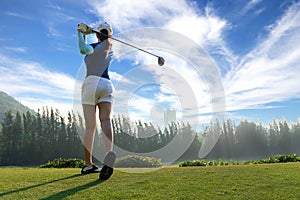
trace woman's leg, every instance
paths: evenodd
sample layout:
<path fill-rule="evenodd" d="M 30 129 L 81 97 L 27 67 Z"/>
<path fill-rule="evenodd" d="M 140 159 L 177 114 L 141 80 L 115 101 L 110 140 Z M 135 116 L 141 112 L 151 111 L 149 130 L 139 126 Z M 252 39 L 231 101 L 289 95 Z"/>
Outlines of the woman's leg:
<path fill-rule="evenodd" d="M 105 148 L 107 152 L 113 150 L 113 135 L 111 122 L 111 118 L 112 104 L 109 102 L 100 102 L 99 104 L 98 102 L 99 114 L 99 118 L 101 123 L 101 127 L 103 134 Z"/>
<path fill-rule="evenodd" d="M 85 132 L 83 140 L 84 145 L 84 149 L 85 159 L 86 165 L 89 165 L 93 163 L 92 158 L 92 154 L 94 139 L 95 130 L 96 126 L 96 106 L 92 105 L 82 104 L 83 108 L 85 123 Z"/>

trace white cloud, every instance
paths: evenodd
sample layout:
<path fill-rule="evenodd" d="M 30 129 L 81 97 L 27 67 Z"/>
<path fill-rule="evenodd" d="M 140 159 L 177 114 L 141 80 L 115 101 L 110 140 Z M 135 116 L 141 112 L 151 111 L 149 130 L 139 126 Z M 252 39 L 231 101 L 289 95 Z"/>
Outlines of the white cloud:
<path fill-rule="evenodd" d="M 52 22 L 48 22 L 47 25 L 48 31 L 48 35 L 49 37 L 58 38 L 63 36 L 61 31 L 58 29 L 56 24 Z"/>
<path fill-rule="evenodd" d="M 2 48 L 5 49 L 9 51 L 17 52 L 24 53 L 28 50 L 27 49 L 26 47 L 9 47 L 7 46 Z"/>
<path fill-rule="evenodd" d="M 225 90 L 227 95 L 227 106 L 228 110 L 236 110 L 248 108 L 256 108 L 265 104 L 273 102 L 279 102 L 294 98 L 300 98 L 299 78 L 300 70 L 300 15 L 299 11 L 300 7 L 300 3 L 296 3 L 274 24 L 268 27 L 270 31 L 269 34 L 261 43 L 242 59 L 240 63 L 231 71 L 227 75 L 224 79 Z"/>
<path fill-rule="evenodd" d="M 26 15 L 16 12 L 5 11 L 7 12 L 4 13 L 9 16 L 16 17 L 28 20 L 31 20 L 32 18 Z"/>
<path fill-rule="evenodd" d="M 242 11 L 244 14 L 255 7 L 255 6 L 261 2 L 263 0 L 252 0 L 248 1 L 248 2 L 245 7 Z"/>
<path fill-rule="evenodd" d="M 129 0 L 120 1 L 116 0 L 112 0 L 100 2 L 96 0 L 88 0 L 89 3 L 98 16 L 100 21 L 105 20 L 109 21 L 118 32 L 122 32 L 136 29 L 137 28 L 153 27 L 164 28 L 169 30 L 176 31 L 192 39 L 200 44 L 207 43 L 207 44 L 213 41 L 218 41 L 222 40 L 221 34 L 226 26 L 226 21 L 221 19 L 213 14 L 213 9 L 206 6 L 205 13 L 199 14 L 198 10 L 192 6 L 197 6 L 196 3 L 180 0 L 168 0 L 164 1 L 156 0 L 139 1 Z"/>
<path fill-rule="evenodd" d="M 171 19 L 175 16 L 181 15 L 183 13 L 193 12 L 193 10 L 186 1 L 180 0 L 175 1 L 173 0 L 167 0 L 163 1 L 155 0 L 149 0 L 145 1 L 125 0 L 121 1 L 115 0 L 108 0 L 100 2 L 96 0 L 88 0 L 89 3 L 94 12 L 101 18 L 100 21 L 105 20 L 112 23 L 115 28 L 119 31 L 125 31 L 147 26 L 162 27 Z"/>
<path fill-rule="evenodd" d="M 5 92 L 19 100 L 20 102 L 29 107 L 35 109 L 40 108 L 43 106 L 47 106 L 60 109 L 62 113 L 65 113 L 71 109 L 75 81 L 72 77 L 66 74 L 50 71 L 47 68 L 36 62 L 32 62 L 18 59 L 9 58 L 2 54 L 0 57 L 0 79 L 1 81 L 0 90 Z"/>

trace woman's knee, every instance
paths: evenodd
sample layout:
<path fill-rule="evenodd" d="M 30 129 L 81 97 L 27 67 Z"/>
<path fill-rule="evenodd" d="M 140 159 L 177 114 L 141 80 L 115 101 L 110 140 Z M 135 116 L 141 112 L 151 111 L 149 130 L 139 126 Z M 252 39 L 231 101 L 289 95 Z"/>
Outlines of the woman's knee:
<path fill-rule="evenodd" d="M 85 126 L 85 130 L 89 132 L 93 132 L 96 128 L 96 122 L 86 121 Z"/>
<path fill-rule="evenodd" d="M 98 117 L 100 118 L 100 122 L 103 123 L 110 123 L 111 119 L 109 113 L 108 115 L 106 114 L 102 114 Z"/>

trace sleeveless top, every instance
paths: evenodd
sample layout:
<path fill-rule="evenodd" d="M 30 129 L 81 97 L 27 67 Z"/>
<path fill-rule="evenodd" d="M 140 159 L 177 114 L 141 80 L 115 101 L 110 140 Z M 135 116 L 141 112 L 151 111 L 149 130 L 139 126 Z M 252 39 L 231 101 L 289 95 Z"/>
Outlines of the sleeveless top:
<path fill-rule="evenodd" d="M 108 73 L 108 69 L 110 65 L 111 59 L 113 55 L 113 53 L 110 49 L 110 52 L 107 53 L 108 40 L 101 42 L 89 44 L 94 48 L 94 52 L 90 54 L 86 55 L 84 60 L 86 65 L 86 71 L 87 69 L 86 77 L 90 76 L 88 75 L 93 75 L 105 78 L 110 79 Z"/>

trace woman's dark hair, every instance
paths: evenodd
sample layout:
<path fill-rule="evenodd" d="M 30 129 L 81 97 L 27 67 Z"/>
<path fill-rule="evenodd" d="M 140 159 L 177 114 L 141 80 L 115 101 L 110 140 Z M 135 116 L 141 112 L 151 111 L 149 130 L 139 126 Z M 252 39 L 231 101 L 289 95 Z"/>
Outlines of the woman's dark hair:
<path fill-rule="evenodd" d="M 100 32 L 100 34 L 98 34 L 100 40 L 103 41 L 107 39 L 108 39 L 108 31 L 106 29 L 102 29 Z"/>

